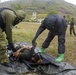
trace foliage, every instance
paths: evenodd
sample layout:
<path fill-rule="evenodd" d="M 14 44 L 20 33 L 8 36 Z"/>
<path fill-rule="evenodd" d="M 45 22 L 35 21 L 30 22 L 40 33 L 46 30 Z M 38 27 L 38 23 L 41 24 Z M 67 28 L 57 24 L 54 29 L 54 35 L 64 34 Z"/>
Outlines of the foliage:
<path fill-rule="evenodd" d="M 0 4 L 1 7 L 3 6 L 4 7 L 4 6 L 6 7 L 9 6 L 10 7 L 11 6 L 11 8 L 14 8 L 14 9 L 23 9 L 28 12 L 31 10 L 33 12 L 34 11 L 42 12 L 45 13 L 46 12 L 46 13 L 50 13 L 50 11 L 54 10 L 57 11 L 59 15 L 70 15 L 74 17 L 76 16 L 76 13 L 75 13 L 76 12 L 76 6 L 72 4 L 65 2 L 64 0 L 14 0 L 14 1 L 10 1 L 6 3 L 5 1 L 4 3 Z M 9 6 L 10 5 L 10 6 Z"/>
<path fill-rule="evenodd" d="M 23 6 L 21 2 L 16 4 L 11 4 L 11 7 L 16 10 L 22 10 L 23 8 Z"/>
<path fill-rule="evenodd" d="M 58 14 L 58 12 L 54 10 L 53 10 L 51 11 L 50 11 L 48 15 L 54 14 Z"/>
<path fill-rule="evenodd" d="M 39 14 L 38 13 L 37 18 L 41 19 L 39 18 L 43 19 L 48 15 L 46 14 Z"/>
<path fill-rule="evenodd" d="M 69 15 L 67 15 L 66 18 L 69 23 L 71 20 L 71 16 Z"/>

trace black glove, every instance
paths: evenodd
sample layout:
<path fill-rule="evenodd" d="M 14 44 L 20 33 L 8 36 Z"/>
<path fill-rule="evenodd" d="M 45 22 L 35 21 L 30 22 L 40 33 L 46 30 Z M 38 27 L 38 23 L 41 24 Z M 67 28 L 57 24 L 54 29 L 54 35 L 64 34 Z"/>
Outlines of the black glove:
<path fill-rule="evenodd" d="M 32 39 L 32 44 L 34 48 L 37 46 L 37 43 L 33 40 Z"/>
<path fill-rule="evenodd" d="M 9 43 L 8 48 L 9 49 L 13 51 L 14 53 L 16 50 L 16 48 L 15 48 L 13 43 Z"/>

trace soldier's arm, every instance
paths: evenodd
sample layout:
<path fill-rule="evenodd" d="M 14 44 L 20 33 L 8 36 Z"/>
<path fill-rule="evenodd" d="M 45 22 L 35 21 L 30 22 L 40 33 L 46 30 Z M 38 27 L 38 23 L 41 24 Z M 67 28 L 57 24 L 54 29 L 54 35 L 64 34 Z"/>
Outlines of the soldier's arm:
<path fill-rule="evenodd" d="M 43 24 L 43 22 L 38 29 L 32 41 L 32 42 L 36 42 L 35 41 L 37 38 L 46 28 Z"/>
<path fill-rule="evenodd" d="M 12 37 L 12 29 L 13 23 L 15 19 L 15 16 L 13 11 L 8 10 L 4 13 L 6 14 L 5 17 L 5 21 L 6 27 L 5 31 L 8 42 L 8 43 L 12 43 L 13 42 Z"/>

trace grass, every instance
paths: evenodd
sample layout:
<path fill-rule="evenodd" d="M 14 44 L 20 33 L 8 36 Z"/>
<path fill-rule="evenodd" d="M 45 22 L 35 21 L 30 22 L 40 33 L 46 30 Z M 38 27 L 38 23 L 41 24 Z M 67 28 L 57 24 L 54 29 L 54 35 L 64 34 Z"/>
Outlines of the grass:
<path fill-rule="evenodd" d="M 21 22 L 23 23 L 19 23 L 17 26 L 17 28 L 13 28 L 13 38 L 14 42 L 27 42 L 31 43 L 32 40 L 40 24 L 38 23 L 31 23 Z M 64 61 L 68 62 L 75 66 L 76 66 L 76 37 L 74 35 L 70 36 L 69 31 L 69 25 L 66 32 L 66 40 L 65 47 L 66 45 L 65 57 Z M 50 45 L 46 50 L 47 53 L 51 53 L 49 54 L 52 55 L 56 57 L 58 56 L 58 37 L 56 36 L 53 40 Z M 41 46 L 47 36 L 48 32 L 48 30 L 46 30 L 37 38 L 36 43 L 37 41 L 37 47 L 41 48 Z M 76 27 L 75 28 L 76 30 Z"/>

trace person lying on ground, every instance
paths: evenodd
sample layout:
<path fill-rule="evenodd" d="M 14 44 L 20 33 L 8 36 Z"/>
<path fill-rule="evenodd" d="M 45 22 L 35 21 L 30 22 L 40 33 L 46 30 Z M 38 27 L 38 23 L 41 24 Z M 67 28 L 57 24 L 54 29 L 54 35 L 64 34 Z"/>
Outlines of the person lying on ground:
<path fill-rule="evenodd" d="M 22 60 L 26 60 L 33 63 L 41 63 L 42 61 L 42 57 L 39 53 L 35 53 L 35 52 L 32 46 L 25 46 L 20 48 L 15 52 L 13 53 L 13 57 L 14 55 L 17 59 L 18 58 Z"/>

